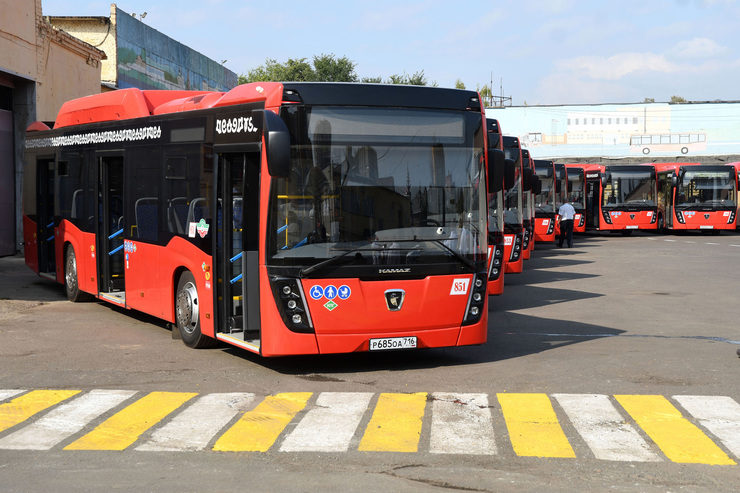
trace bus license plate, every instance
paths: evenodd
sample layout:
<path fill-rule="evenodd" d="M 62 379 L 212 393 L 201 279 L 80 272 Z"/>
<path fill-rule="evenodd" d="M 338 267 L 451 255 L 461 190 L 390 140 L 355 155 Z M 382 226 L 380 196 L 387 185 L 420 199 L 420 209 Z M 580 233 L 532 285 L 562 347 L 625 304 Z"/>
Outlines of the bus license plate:
<path fill-rule="evenodd" d="M 640 228 L 636 225 L 626 225 L 626 229 L 637 229 Z"/>
<path fill-rule="evenodd" d="M 700 225 L 700 229 L 713 229 L 713 225 Z"/>
<path fill-rule="evenodd" d="M 409 337 L 381 338 L 369 340 L 369 351 L 384 350 L 402 349 L 417 348 L 417 336 L 411 336 Z"/>

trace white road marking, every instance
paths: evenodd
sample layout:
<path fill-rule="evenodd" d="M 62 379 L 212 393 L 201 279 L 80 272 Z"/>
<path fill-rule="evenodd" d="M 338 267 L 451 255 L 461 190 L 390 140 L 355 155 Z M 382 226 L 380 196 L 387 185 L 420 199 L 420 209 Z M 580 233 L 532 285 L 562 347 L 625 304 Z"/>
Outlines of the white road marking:
<path fill-rule="evenodd" d="M 38 420 L 5 437 L 0 440 L 0 449 L 48 450 L 63 440 L 78 432 L 94 419 L 134 395 L 137 391 L 117 390 L 92 390 L 56 408 Z"/>
<path fill-rule="evenodd" d="M 137 447 L 136 450 L 149 451 L 192 451 L 204 449 L 223 427 L 227 425 L 237 414 L 246 411 L 254 399 L 254 393 L 214 393 L 204 395 L 165 425 L 154 432 L 148 441 Z"/>
<path fill-rule="evenodd" d="M 21 389 L 17 389 L 15 390 L 0 390 L 0 401 L 4 400 L 22 393 L 26 391 Z"/>
<path fill-rule="evenodd" d="M 707 429 L 718 438 L 735 456 L 740 458 L 740 405 L 730 397 L 722 396 L 695 396 L 677 395 L 672 397 L 685 409 L 699 421 L 701 425 Z"/>
<path fill-rule="evenodd" d="M 710 245 L 719 245 L 719 243 L 708 242 L 705 244 Z"/>
<path fill-rule="evenodd" d="M 606 395 L 590 394 L 553 394 L 578 432 L 598 459 L 616 461 L 635 461 L 644 462 L 661 461 L 660 457 L 652 451 L 649 446 L 639 434 L 621 415 Z"/>
<path fill-rule="evenodd" d="M 740 245 L 732 244 L 731 244 L 728 246 L 735 247 L 740 247 Z"/>
<path fill-rule="evenodd" d="M 431 429 L 430 452 L 444 454 L 462 454 L 491 455 L 497 452 L 495 443 L 491 412 L 486 394 L 461 394 L 437 392 L 433 394 L 432 420 Z"/>
<path fill-rule="evenodd" d="M 286 438 L 279 450 L 286 452 L 305 451 L 328 452 L 343 452 L 348 450 L 351 441 L 374 393 L 334 392 L 322 392 L 318 397 L 314 406 L 303 418 Z"/>
<path fill-rule="evenodd" d="M 672 239 L 664 239 L 664 241 L 669 242 L 676 242 L 676 240 Z"/>

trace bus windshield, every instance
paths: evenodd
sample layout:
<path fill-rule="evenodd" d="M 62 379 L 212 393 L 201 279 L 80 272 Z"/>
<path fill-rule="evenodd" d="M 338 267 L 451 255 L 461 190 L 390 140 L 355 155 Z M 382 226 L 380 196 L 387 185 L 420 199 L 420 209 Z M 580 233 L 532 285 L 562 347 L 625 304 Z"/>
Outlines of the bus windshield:
<path fill-rule="evenodd" d="M 655 197 L 656 181 L 654 171 L 650 169 L 634 171 L 620 170 L 611 169 L 610 174 L 610 178 L 607 182 L 603 192 L 602 203 L 602 208 L 614 208 L 625 207 L 629 208 L 656 207 Z"/>
<path fill-rule="evenodd" d="M 574 205 L 575 209 L 581 211 L 585 210 L 584 177 L 584 173 L 582 169 L 570 168 L 568 171 L 568 193 L 570 202 Z"/>
<path fill-rule="evenodd" d="M 723 207 L 734 208 L 736 204 L 735 178 L 732 170 L 693 170 L 687 169 L 683 174 L 677 188 L 676 195 L 676 206 L 689 208 L 706 207 Z"/>
<path fill-rule="evenodd" d="M 541 192 L 535 196 L 535 212 L 544 213 L 555 213 L 554 194 L 554 179 L 552 171 L 552 167 L 545 169 L 538 169 L 536 174 L 540 178 L 541 186 Z"/>
<path fill-rule="evenodd" d="M 484 131 L 479 113 L 454 111 L 390 108 L 315 106 L 295 105 L 284 108 L 281 114 L 291 132 L 291 169 L 289 178 L 275 180 L 270 196 L 272 225 L 268 233 L 268 263 L 274 265 L 312 266 L 341 255 L 343 262 L 361 264 L 392 264 L 466 262 L 483 262 L 486 257 L 487 220 L 485 184 Z"/>

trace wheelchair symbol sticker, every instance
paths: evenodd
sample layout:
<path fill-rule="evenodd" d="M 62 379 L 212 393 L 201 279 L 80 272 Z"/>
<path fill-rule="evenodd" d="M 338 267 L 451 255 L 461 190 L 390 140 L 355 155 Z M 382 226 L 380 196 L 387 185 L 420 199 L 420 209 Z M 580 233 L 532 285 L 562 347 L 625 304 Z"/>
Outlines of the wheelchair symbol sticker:
<path fill-rule="evenodd" d="M 312 299 L 316 300 L 320 300 L 324 295 L 324 291 L 322 287 L 318 285 L 315 285 L 311 287 L 310 292 L 309 292 Z"/>

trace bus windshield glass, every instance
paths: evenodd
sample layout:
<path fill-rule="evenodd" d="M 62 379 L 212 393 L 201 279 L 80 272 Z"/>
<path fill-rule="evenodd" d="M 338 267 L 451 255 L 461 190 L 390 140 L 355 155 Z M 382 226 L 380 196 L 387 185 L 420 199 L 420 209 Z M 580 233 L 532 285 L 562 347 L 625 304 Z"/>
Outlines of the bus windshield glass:
<path fill-rule="evenodd" d="M 545 169 L 543 170 L 537 170 L 537 175 L 540 179 L 541 185 L 541 192 L 535 196 L 535 212 L 542 213 L 555 213 L 554 196 L 554 181 L 553 174 L 551 169 Z"/>
<path fill-rule="evenodd" d="M 568 171 L 568 194 L 570 202 L 573 204 L 576 210 L 585 210 L 584 177 L 584 173 L 582 169 L 569 168 Z"/>
<path fill-rule="evenodd" d="M 733 170 L 695 170 L 687 169 L 683 174 L 676 190 L 676 206 L 684 208 L 707 208 L 720 207 L 734 208 L 736 204 L 736 183 Z"/>
<path fill-rule="evenodd" d="M 655 195 L 656 183 L 654 170 L 649 169 L 632 171 L 611 169 L 610 174 L 610 178 L 607 182 L 603 192 L 602 203 L 602 208 L 634 208 L 637 210 L 644 207 L 656 207 Z"/>
<path fill-rule="evenodd" d="M 268 264 L 309 267 L 341 255 L 343 264 L 393 264 L 466 262 L 468 266 L 486 259 L 487 218 L 485 184 L 484 131 L 481 115 L 475 112 L 390 108 L 315 106 L 286 106 L 281 113 L 291 132 L 291 167 L 289 179 L 275 179 L 271 192 L 271 226 L 268 232 Z"/>

